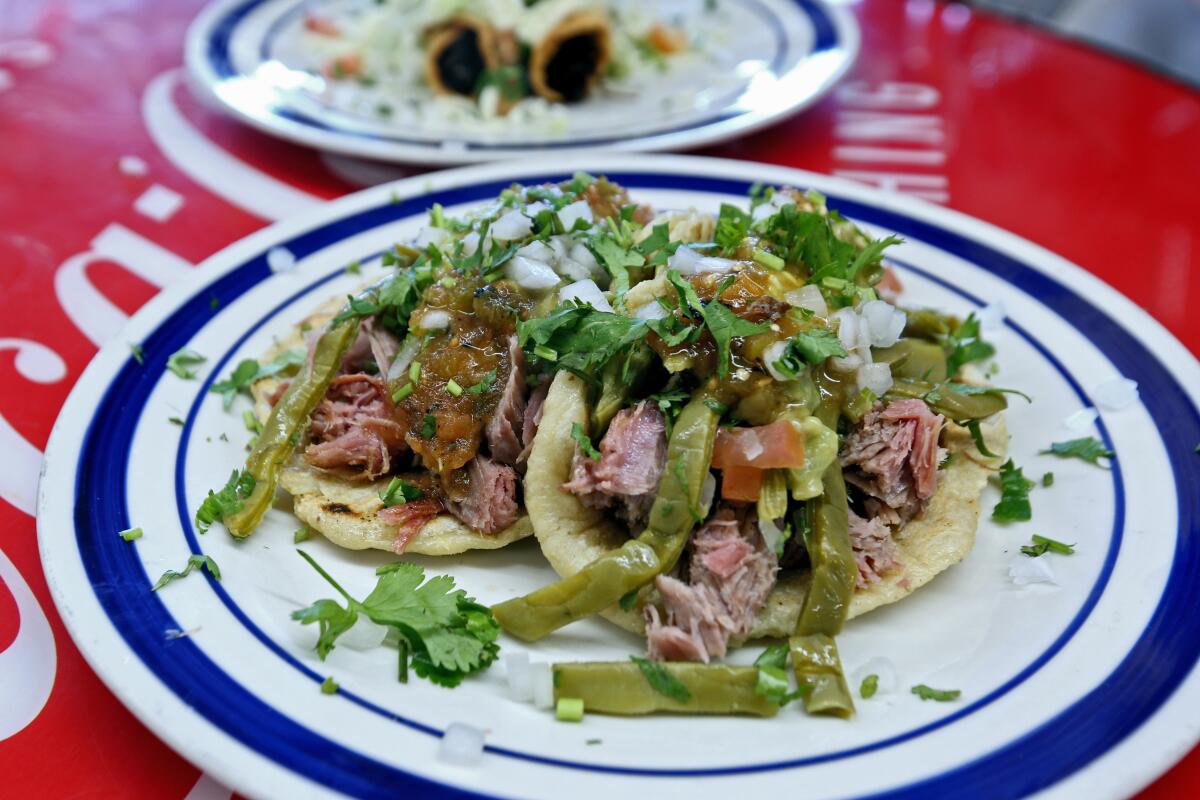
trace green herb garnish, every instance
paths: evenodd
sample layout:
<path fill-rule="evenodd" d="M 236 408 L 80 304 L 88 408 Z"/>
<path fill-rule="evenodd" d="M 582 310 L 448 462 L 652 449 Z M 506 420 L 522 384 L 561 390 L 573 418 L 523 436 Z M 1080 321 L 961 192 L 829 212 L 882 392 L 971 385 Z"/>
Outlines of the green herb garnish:
<path fill-rule="evenodd" d="M 1041 482 L 1042 486 L 1047 488 L 1052 486 L 1054 482 L 1054 474 L 1051 472 L 1046 472 L 1042 477 Z"/>
<path fill-rule="evenodd" d="M 948 702 L 957 699 L 961 694 L 961 690 L 941 690 L 935 689 L 923 684 L 919 684 L 911 688 L 911 692 L 919 697 L 923 700 L 932 700 L 942 702 Z"/>
<path fill-rule="evenodd" d="M 423 420 L 423 422 L 420 434 L 424 439 L 430 439 L 436 434 L 437 426 L 437 418 L 432 414 L 425 414 Z"/>
<path fill-rule="evenodd" d="M 254 489 L 255 480 L 252 474 L 246 471 L 234 470 L 225 486 L 218 492 L 210 491 L 195 514 L 195 522 L 199 531 L 204 533 L 216 522 L 241 510 L 245 500 Z"/>
<path fill-rule="evenodd" d="M 824 328 L 813 328 L 790 337 L 781 356 L 773 365 L 777 371 L 789 377 L 796 377 L 806 370 L 808 365 L 822 364 L 828 357 L 844 357 L 848 354 L 836 333 Z"/>
<path fill-rule="evenodd" d="M 184 348 L 172 354 L 168 359 L 166 364 L 166 368 L 182 379 L 192 379 L 196 377 L 196 372 L 189 368 L 207 361 L 204 356 L 190 349 Z"/>
<path fill-rule="evenodd" d="M 583 453 L 593 460 L 599 461 L 601 457 L 601 453 L 594 447 L 589 437 L 584 431 L 580 423 L 577 422 L 572 424 L 571 436 Z"/>
<path fill-rule="evenodd" d="M 1033 535 L 1032 540 L 1034 544 L 1021 547 L 1021 552 L 1030 557 L 1038 557 L 1048 552 L 1052 552 L 1065 555 L 1070 555 L 1074 553 L 1074 545 L 1070 545 L 1045 537 L 1038 535 Z"/>
<path fill-rule="evenodd" d="M 331 695 L 336 694 L 340 688 L 338 683 L 330 676 L 325 678 L 323 682 L 320 685 L 320 690 L 322 694 Z"/>
<path fill-rule="evenodd" d="M 128 345 L 133 359 L 140 365 L 144 364 L 145 356 L 144 349 L 140 344 L 129 342 Z"/>
<path fill-rule="evenodd" d="M 691 699 L 691 694 L 686 685 L 673 675 L 669 671 L 664 665 L 636 656 L 629 657 L 639 668 L 649 684 L 658 693 L 682 703 L 688 703 Z"/>
<path fill-rule="evenodd" d="M 387 487 L 379 495 L 385 508 L 406 503 L 424 496 L 423 491 L 415 485 L 398 477 L 393 477 Z"/>
<path fill-rule="evenodd" d="M 997 521 L 1026 521 L 1031 519 L 1031 506 L 1029 498 L 1029 490 L 1034 486 L 1033 482 L 1025 478 L 1021 469 L 1015 466 L 1010 458 L 1000 469 L 999 478 L 1001 485 L 1001 499 L 993 509 L 992 518 Z"/>
<path fill-rule="evenodd" d="M 1112 459 L 1115 455 L 1114 451 L 1107 449 L 1096 437 L 1085 437 L 1067 441 L 1052 443 L 1049 449 L 1041 451 L 1042 454 L 1049 454 L 1064 458 L 1076 458 L 1098 466 L 1104 466 L 1099 463 L 1100 458 Z"/>
<path fill-rule="evenodd" d="M 863 699 L 869 699 L 877 693 L 879 677 L 877 674 L 869 674 L 862 680 L 859 691 L 860 695 Z"/>
<path fill-rule="evenodd" d="M 186 565 L 182 571 L 166 570 L 153 586 L 151 591 L 156 591 L 174 580 L 185 577 L 197 568 L 207 571 L 213 578 L 219 581 L 221 577 L 220 571 L 216 563 L 209 556 L 200 554 L 191 554 Z"/>
<path fill-rule="evenodd" d="M 980 323 L 972 312 L 957 328 L 954 332 L 943 338 L 942 345 L 947 352 L 947 375 L 954 377 L 964 364 L 994 356 L 995 348 L 980 337 Z"/>
<path fill-rule="evenodd" d="M 620 608 L 625 611 L 629 611 L 635 608 L 637 602 L 638 590 L 634 589 L 622 596 L 618 602 Z"/>

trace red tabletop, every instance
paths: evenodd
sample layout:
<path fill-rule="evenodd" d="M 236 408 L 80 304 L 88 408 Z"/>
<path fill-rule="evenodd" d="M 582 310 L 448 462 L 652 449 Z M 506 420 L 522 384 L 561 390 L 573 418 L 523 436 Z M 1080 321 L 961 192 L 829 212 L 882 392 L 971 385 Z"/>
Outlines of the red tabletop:
<path fill-rule="evenodd" d="M 203 0 L 48 0 L 38 3 L 0 3 L 0 546 L 0 771 L 8 797 L 229 797 L 229 793 L 177 756 L 127 713 L 90 670 L 70 640 L 51 602 L 38 558 L 33 515 L 41 451 L 61 403 L 99 344 L 115 335 L 127 315 L 207 256 L 269 222 L 366 184 L 420 171 L 327 156 L 275 141 L 201 106 L 188 92 L 179 69 L 184 31 Z M 879 0 L 851 5 L 864 28 L 861 59 L 835 93 L 807 113 L 758 134 L 705 152 L 828 172 L 918 195 L 986 220 L 1037 242 L 1094 272 L 1148 310 L 1196 353 L 1200 353 L 1200 279 L 1190 270 L 1200 251 L 1200 103 L 1197 93 L 1114 57 L 1007 20 L 928 0 Z M 1200 749 L 1143 793 L 1146 799 L 1200 796 Z"/>

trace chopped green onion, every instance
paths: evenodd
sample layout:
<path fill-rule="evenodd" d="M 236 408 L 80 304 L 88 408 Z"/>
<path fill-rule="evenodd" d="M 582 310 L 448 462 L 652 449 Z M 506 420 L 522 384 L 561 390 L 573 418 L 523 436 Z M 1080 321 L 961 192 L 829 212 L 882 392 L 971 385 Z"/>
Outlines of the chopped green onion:
<path fill-rule="evenodd" d="M 454 288 L 457 284 L 457 280 L 452 277 L 448 276 L 441 279 L 441 284 L 448 288 Z"/>
<path fill-rule="evenodd" d="M 911 692 L 919 697 L 923 700 L 933 700 L 941 702 L 948 702 L 957 699 L 961 694 L 961 690 L 941 690 L 935 689 L 923 684 L 919 684 L 911 688 Z"/>
<path fill-rule="evenodd" d="M 1033 535 L 1032 540 L 1034 544 L 1021 547 L 1021 552 L 1030 557 L 1038 557 L 1048 552 L 1052 552 L 1065 555 L 1069 555 L 1074 554 L 1074 545 L 1070 545 L 1045 537 L 1038 535 Z"/>
<path fill-rule="evenodd" d="M 446 383 L 446 388 L 449 393 L 455 396 L 461 396 L 464 390 L 455 380 L 451 379 Z"/>
<path fill-rule="evenodd" d="M 394 403 L 398 403 L 400 402 L 412 394 L 414 390 L 414 383 L 408 383 L 393 394 L 392 398 Z"/>
<path fill-rule="evenodd" d="M 778 256 L 760 249 L 756 248 L 753 253 L 753 260 L 766 268 L 777 271 L 781 270 L 785 267 L 785 262 L 782 258 Z"/>
<path fill-rule="evenodd" d="M 426 439 L 432 438 L 436 432 L 436 417 L 432 414 L 426 414 L 423 419 L 423 423 L 421 431 L 421 436 Z"/>
<path fill-rule="evenodd" d="M 534 354 L 540 358 L 550 361 L 557 361 L 558 357 L 558 353 L 553 349 L 543 345 L 536 345 L 533 350 Z"/>
<path fill-rule="evenodd" d="M 330 695 L 334 694 L 340 689 L 338 684 L 332 677 L 328 677 L 320 684 L 320 689 L 323 694 Z"/>
<path fill-rule="evenodd" d="M 134 541 L 142 537 L 143 533 L 142 529 L 140 527 L 136 528 L 132 528 L 121 532 L 119 534 L 124 541 L 129 542 Z"/>
<path fill-rule="evenodd" d="M 305 525 L 295 531 L 293 537 L 294 544 L 299 544 L 309 539 L 311 534 L 307 525 Z"/>
<path fill-rule="evenodd" d="M 879 677 L 877 674 L 870 674 L 865 677 L 861 683 L 859 692 L 862 699 L 869 699 L 877 693 Z"/>
<path fill-rule="evenodd" d="M 1043 487 L 1049 487 L 1053 485 L 1054 481 L 1054 476 L 1053 472 L 1046 472 L 1042 477 L 1041 482 Z"/>
<path fill-rule="evenodd" d="M 409 371 L 409 375 L 410 379 L 414 384 L 420 382 L 421 366 L 420 362 L 415 360 L 410 364 Z"/>
<path fill-rule="evenodd" d="M 842 289 L 846 287 L 847 283 L 845 279 L 833 277 L 827 277 L 821 280 L 821 285 L 833 289 Z"/>
<path fill-rule="evenodd" d="M 578 722 L 583 719 L 584 709 L 584 701 L 580 698 L 558 698 L 556 706 L 556 719 L 560 721 L 571 722 Z"/>

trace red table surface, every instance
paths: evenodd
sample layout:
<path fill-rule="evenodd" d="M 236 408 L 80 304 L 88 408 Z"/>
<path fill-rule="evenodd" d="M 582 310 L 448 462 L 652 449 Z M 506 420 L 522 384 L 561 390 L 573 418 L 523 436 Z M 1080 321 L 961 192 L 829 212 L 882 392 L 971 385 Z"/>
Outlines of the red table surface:
<path fill-rule="evenodd" d="M 374 181 L 419 171 L 325 156 L 262 136 L 198 104 L 181 84 L 181 49 L 186 26 L 202 4 L 199 0 L 46 0 L 40 3 L 0 2 L 0 486 L 0 773 L 10 797 L 228 797 L 228 793 L 163 745 L 119 704 L 89 669 L 67 635 L 49 596 L 36 551 L 33 478 L 57 410 L 97 347 L 162 286 L 209 255 L 274 219 Z M 776 163 L 841 175 L 918 194 L 1022 235 L 1093 271 L 1150 312 L 1196 353 L 1200 353 L 1200 280 L 1191 273 L 1200 243 L 1200 96 L 1114 57 L 1007 20 L 925 0 L 851 3 L 863 27 L 862 57 L 837 91 L 808 112 L 756 135 L 706 151 L 714 155 Z M 1200 751 L 1195 751 L 1141 795 L 1153 799 L 1200 795 Z M 176 193 L 183 205 L 161 222 L 136 211 L 133 202 L 154 185 Z"/>

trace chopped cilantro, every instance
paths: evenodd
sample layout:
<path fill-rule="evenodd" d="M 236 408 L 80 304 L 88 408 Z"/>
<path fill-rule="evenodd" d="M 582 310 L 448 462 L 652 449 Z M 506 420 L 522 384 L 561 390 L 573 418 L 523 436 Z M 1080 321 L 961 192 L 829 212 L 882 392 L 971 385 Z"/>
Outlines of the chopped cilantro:
<path fill-rule="evenodd" d="M 122 531 L 119 534 L 122 539 L 127 542 L 131 542 L 141 538 L 143 534 L 142 528 L 138 527 Z"/>
<path fill-rule="evenodd" d="M 630 287 L 630 277 L 627 269 L 643 266 L 646 260 L 642 254 L 631 248 L 624 246 L 609 232 L 590 236 L 587 242 L 589 248 L 611 277 L 611 286 L 616 296 L 616 303 L 619 308 L 623 303 L 623 297 Z"/>
<path fill-rule="evenodd" d="M 446 385 L 446 389 L 452 396 L 461 396 L 464 390 L 454 379 L 449 379 Z"/>
<path fill-rule="evenodd" d="M 241 509 L 245 499 L 254 489 L 256 479 L 248 472 L 234 470 L 226 484 L 219 492 L 210 491 L 196 512 L 195 521 L 200 533 L 206 532 L 214 522 L 219 521 Z"/>
<path fill-rule="evenodd" d="M 691 699 L 691 693 L 686 686 L 677 678 L 662 664 L 636 656 L 630 656 L 631 660 L 637 665 L 651 687 L 659 693 L 680 703 L 688 703 Z"/>
<path fill-rule="evenodd" d="M 436 433 L 437 427 L 437 418 L 432 414 L 424 414 L 423 422 L 420 434 L 422 438 L 429 439 L 433 437 Z"/>
<path fill-rule="evenodd" d="M 869 674 L 862 681 L 859 690 L 860 696 L 864 699 L 869 699 L 877 693 L 879 677 L 877 674 Z"/>
<path fill-rule="evenodd" d="M 690 400 L 690 393 L 682 389 L 668 389 L 647 398 L 650 402 L 655 403 L 663 414 L 666 422 L 666 432 L 668 439 L 673 429 L 673 424 L 678 417 L 683 407 Z"/>
<path fill-rule="evenodd" d="M 954 332 L 943 338 L 942 345 L 947 352 L 947 375 L 952 377 L 956 375 L 964 364 L 991 357 L 996 349 L 980 337 L 980 324 L 974 313 L 970 313 Z"/>
<path fill-rule="evenodd" d="M 1010 458 L 1001 468 L 999 474 L 1002 496 L 992 512 L 992 518 L 997 521 L 1026 521 L 1031 519 L 1031 506 L 1029 498 L 1029 491 L 1035 483 L 1025 478 L 1021 469 L 1015 466 Z"/>
<path fill-rule="evenodd" d="M 755 689 L 756 693 L 765 697 L 777 705 L 783 706 L 811 690 L 811 686 L 803 683 L 791 692 L 787 674 L 788 647 L 784 645 L 773 645 L 768 647 L 756 659 L 754 664 L 758 669 L 758 677 Z"/>
<path fill-rule="evenodd" d="M 545 360 L 555 361 L 559 367 L 577 375 L 589 383 L 596 384 L 598 374 L 607 363 L 646 337 L 647 325 L 644 320 L 597 310 L 589 306 L 563 305 L 545 317 L 517 322 L 517 329 L 520 344 L 525 351 Z"/>
<path fill-rule="evenodd" d="M 600 460 L 601 454 L 593 445 L 590 439 L 583 429 L 580 423 L 577 422 L 572 424 L 571 436 L 584 454 L 594 460 Z"/>
<path fill-rule="evenodd" d="M 208 555 L 191 554 L 185 567 L 182 571 L 166 570 L 152 587 L 152 591 L 157 591 L 167 584 L 177 579 L 185 577 L 197 568 L 207 571 L 213 578 L 219 581 L 221 577 L 220 571 L 216 563 Z"/>
<path fill-rule="evenodd" d="M 632 610 L 636 607 L 638 594 L 638 590 L 634 589 L 624 595 L 619 599 L 618 603 L 621 610 L 628 611 Z"/>
<path fill-rule="evenodd" d="M 293 535 L 293 543 L 298 544 L 308 540 L 311 536 L 311 532 L 308 526 L 305 525 L 295 531 Z"/>
<path fill-rule="evenodd" d="M 411 500 L 415 500 L 424 496 L 423 491 L 415 485 L 398 477 L 393 477 L 386 489 L 378 494 L 383 502 L 385 508 L 406 503 Z"/>
<path fill-rule="evenodd" d="M 755 335 L 769 331 L 769 325 L 764 323 L 753 323 L 740 318 L 730 309 L 719 301 L 720 296 L 735 278 L 731 276 L 721 283 L 713 300 L 704 307 L 703 318 L 717 346 L 717 375 L 723 379 L 728 377 L 731 354 L 731 341 L 735 338 Z"/>
<path fill-rule="evenodd" d="M 192 379 L 196 377 L 195 371 L 188 368 L 204 362 L 206 358 L 202 355 L 192 350 L 185 348 L 172 354 L 168 359 L 166 364 L 166 368 L 182 379 Z"/>
<path fill-rule="evenodd" d="M 243 413 L 243 422 L 247 430 L 257 435 L 261 434 L 263 430 L 263 424 L 251 409 L 246 409 Z"/>
<path fill-rule="evenodd" d="M 491 390 L 497 378 L 497 369 L 491 369 L 482 380 L 466 389 L 466 392 L 472 394 L 480 394 Z"/>
<path fill-rule="evenodd" d="M 1042 477 L 1041 482 L 1042 486 L 1047 488 L 1053 485 L 1054 481 L 1054 474 L 1051 472 L 1046 472 Z"/>
<path fill-rule="evenodd" d="M 145 356 L 143 347 L 137 343 L 129 342 L 128 345 L 134 360 L 140 365 L 144 364 Z"/>
<path fill-rule="evenodd" d="M 967 422 L 966 426 L 974 442 L 977 449 L 982 456 L 992 458 L 998 455 L 988 450 L 981 427 L 981 421 L 977 419 L 972 419 Z"/>
<path fill-rule="evenodd" d="M 320 685 L 320 690 L 322 694 L 331 695 L 337 693 L 340 687 L 338 683 L 330 676 L 325 678 L 323 682 Z"/>
<path fill-rule="evenodd" d="M 720 208 L 714 234 L 714 241 L 719 249 L 725 254 L 729 254 L 736 250 L 748 233 L 752 220 L 750 214 L 736 206 L 723 203 Z"/>
<path fill-rule="evenodd" d="M 778 372 L 790 377 L 796 377 L 804 371 L 807 365 L 820 365 L 829 357 L 844 357 L 848 355 L 837 334 L 827 329 L 818 327 L 797 334 L 788 339 L 782 355 L 773 365 Z"/>
<path fill-rule="evenodd" d="M 168 422 L 180 426 L 184 426 L 184 420 L 177 416 L 173 416 L 168 418 Z"/>
<path fill-rule="evenodd" d="M 1032 540 L 1032 545 L 1021 546 L 1021 552 L 1030 557 L 1037 557 L 1049 552 L 1066 555 L 1070 555 L 1074 553 L 1074 545 L 1070 545 L 1045 537 L 1038 535 L 1033 535 Z"/>
<path fill-rule="evenodd" d="M 1111 459 L 1115 456 L 1114 452 L 1108 449 L 1097 439 L 1091 436 L 1067 441 L 1052 443 L 1049 449 L 1041 451 L 1042 454 L 1049 454 L 1064 458 L 1076 458 L 1098 466 L 1102 466 L 1098 460 L 1102 458 Z"/>
<path fill-rule="evenodd" d="M 249 388 L 255 379 L 259 371 L 259 366 L 257 361 L 253 359 L 243 359 L 237 366 L 229 378 L 225 380 L 213 383 L 209 391 L 215 393 L 221 394 L 224 408 L 228 410 L 232 405 L 234 399 L 238 392 L 249 392 Z"/>
<path fill-rule="evenodd" d="M 333 319 L 330 323 L 331 327 L 336 327 L 350 320 L 374 316 L 380 313 L 384 307 L 370 300 L 347 295 L 347 305 Z"/>
<path fill-rule="evenodd" d="M 361 274 L 361 263 L 357 260 L 352 260 L 345 268 L 345 273 L 356 275 Z"/>
<path fill-rule="evenodd" d="M 651 235 L 636 245 L 636 250 L 644 256 L 646 265 L 653 266 L 665 264 L 681 244 L 680 242 L 671 242 L 668 225 L 663 224 L 653 226 Z"/>
<path fill-rule="evenodd" d="M 947 702 L 955 700 L 961 695 L 961 690 L 941 690 L 935 689 L 923 684 L 919 684 L 911 688 L 911 692 L 919 697 L 923 700 L 932 700 L 942 702 Z"/>
<path fill-rule="evenodd" d="M 297 551 L 346 601 L 345 607 L 333 599 L 323 599 L 306 608 L 293 612 L 292 617 L 303 624 L 318 623 L 317 655 L 323 660 L 334 647 L 338 637 L 352 627 L 361 613 L 377 624 L 390 626 L 398 633 L 417 675 L 442 686 L 455 687 L 466 677 L 487 667 L 497 658 L 499 628 L 489 608 L 479 604 L 461 589 L 456 589 L 453 578 L 444 575 L 426 579 L 423 567 L 410 562 L 397 562 L 377 568 L 378 581 L 372 592 L 362 601 L 354 600 L 308 553 Z"/>

